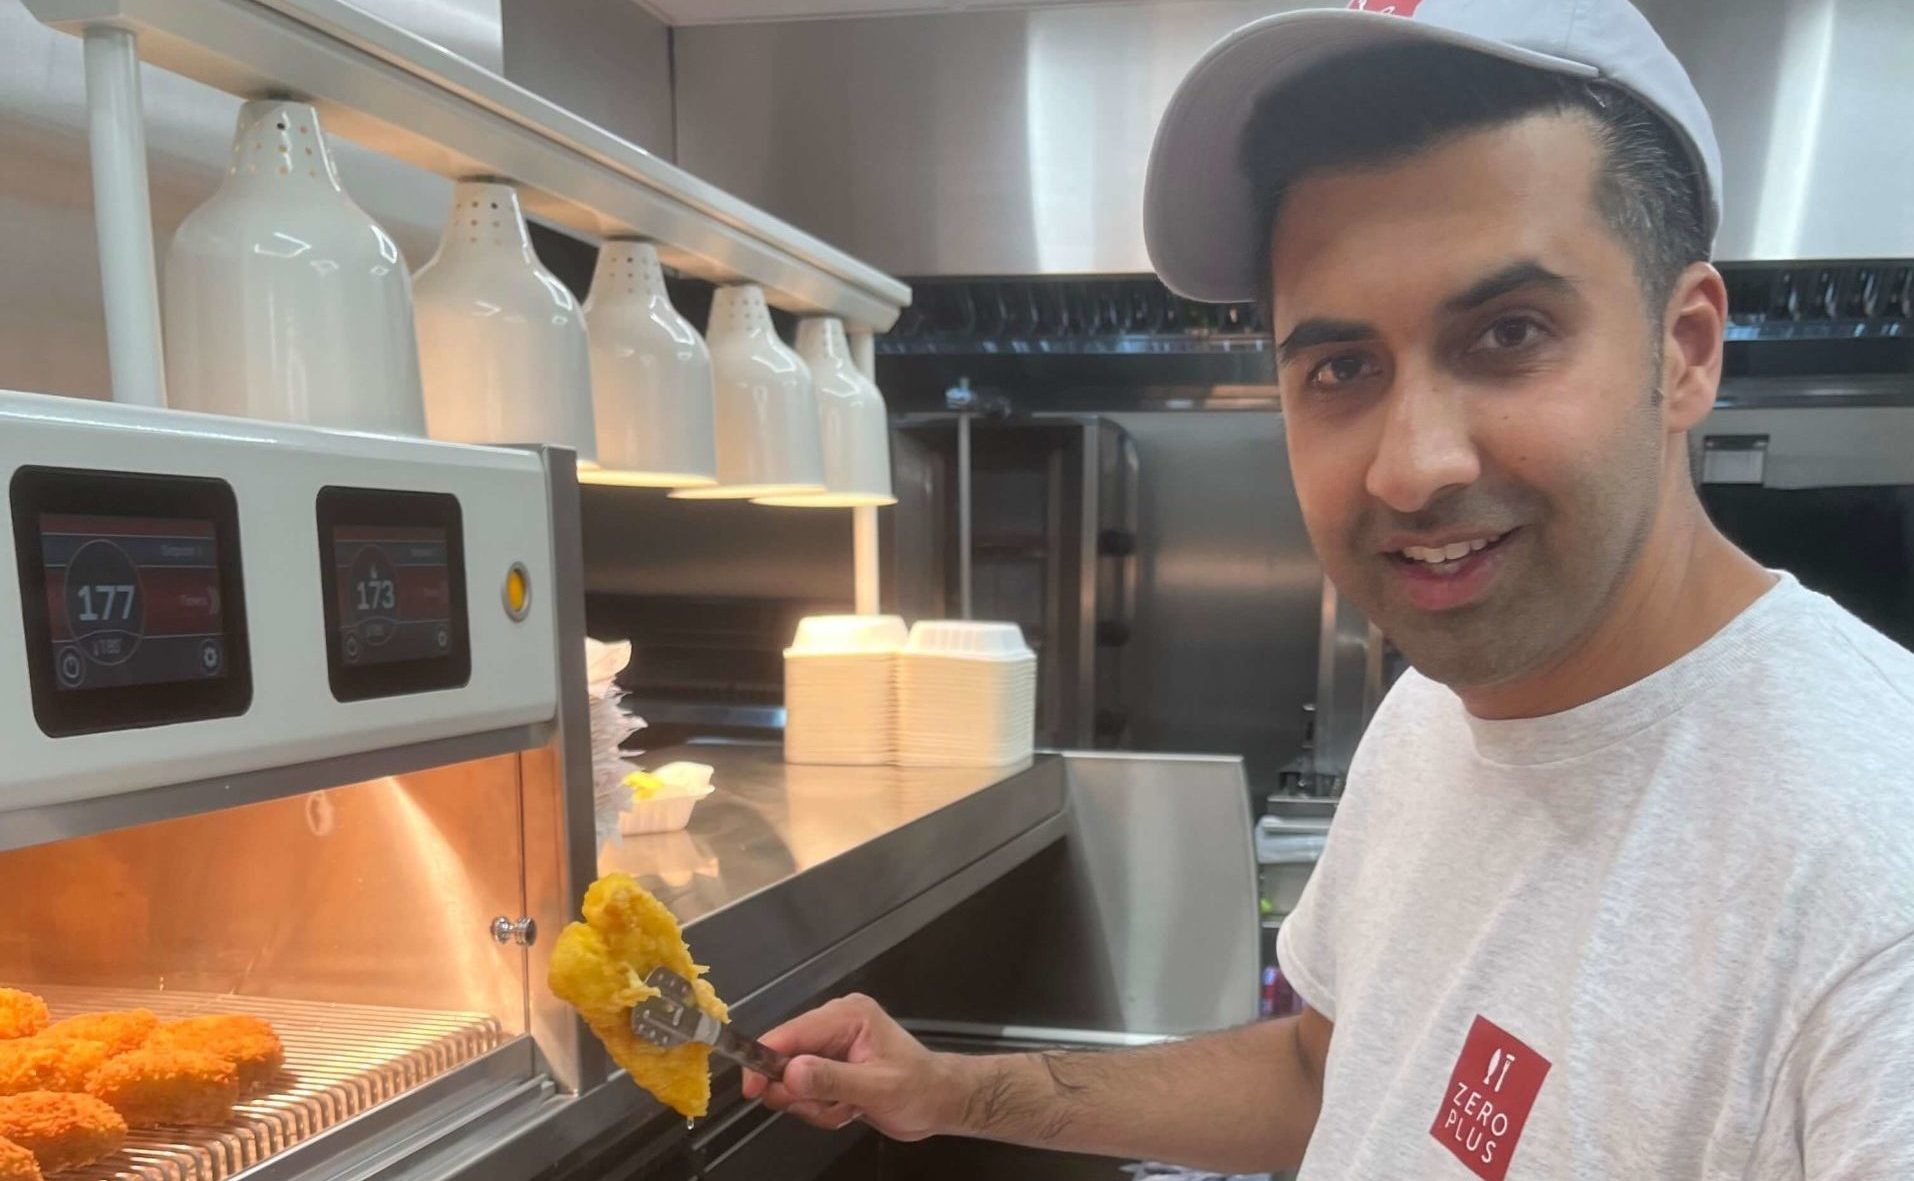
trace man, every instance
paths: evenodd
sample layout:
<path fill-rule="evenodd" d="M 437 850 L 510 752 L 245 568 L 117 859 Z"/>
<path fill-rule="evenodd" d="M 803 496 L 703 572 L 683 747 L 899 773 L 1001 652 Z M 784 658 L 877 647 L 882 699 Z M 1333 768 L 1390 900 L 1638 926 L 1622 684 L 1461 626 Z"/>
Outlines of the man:
<path fill-rule="evenodd" d="M 1825 599 L 1739 553 L 1706 519 L 1689 476 L 1686 434 L 1712 407 L 1721 371 L 1725 288 L 1706 258 L 1718 217 L 1720 164 L 1707 114 L 1677 62 L 1624 0 L 1365 0 L 1370 10 L 1289 13 L 1239 29 L 1199 62 L 1168 107 L 1153 151 L 1145 217 L 1153 259 L 1168 285 L 1198 299 L 1268 298 L 1292 472 L 1314 545 L 1336 585 L 1382 627 L 1412 663 L 1363 738 L 1326 854 L 1278 946 L 1282 966 L 1309 1007 L 1301 1016 L 1134 1052 L 962 1059 L 928 1053 L 864 997 L 833 1002 L 765 1038 L 797 1058 L 782 1084 L 750 1092 L 827 1127 L 857 1115 L 898 1138 L 953 1133 L 1241 1171 L 1300 1165 L 1304 1179 L 1914 1178 L 1914 659 Z"/>

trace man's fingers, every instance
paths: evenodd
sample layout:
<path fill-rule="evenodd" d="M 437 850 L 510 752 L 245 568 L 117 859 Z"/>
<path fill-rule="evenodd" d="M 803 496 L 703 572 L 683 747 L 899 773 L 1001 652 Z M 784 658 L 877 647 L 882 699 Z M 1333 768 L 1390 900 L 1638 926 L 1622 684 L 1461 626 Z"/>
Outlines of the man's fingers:
<path fill-rule="evenodd" d="M 874 1023 L 885 1018 L 882 1011 L 871 998 L 853 994 L 800 1015 L 762 1036 L 765 1046 L 791 1057 L 781 1082 L 773 1083 L 754 1072 L 745 1071 L 742 1091 L 747 1099 L 759 1099 L 775 1110 L 788 1110 L 820 1126 L 840 1126 L 855 1116 L 858 1109 L 885 1097 L 882 1077 L 886 1072 L 869 1064 L 846 1063 Z"/>
<path fill-rule="evenodd" d="M 855 1106 L 867 1106 L 884 1098 L 882 1085 L 874 1076 L 877 1070 L 870 1066 L 843 1063 L 813 1056 L 800 1056 L 793 1059 L 786 1069 L 782 1085 L 795 1099 L 826 1103 L 843 1103 Z"/>
<path fill-rule="evenodd" d="M 765 1091 L 769 1083 L 768 1079 L 754 1071 L 746 1069 L 742 1071 L 742 1090 L 745 1100 L 753 1100 L 759 1098 Z"/>
<path fill-rule="evenodd" d="M 801 1100 L 793 1102 L 785 1111 L 814 1126 L 827 1130 L 837 1130 L 854 1121 L 859 1115 L 858 1109 L 851 1105 L 842 1103 L 828 1103 Z"/>
<path fill-rule="evenodd" d="M 766 1046 L 788 1056 L 812 1055 L 839 1059 L 847 1055 L 861 1028 L 861 1014 L 850 1008 L 834 1002 L 796 1017 L 765 1034 L 760 1040 Z"/>

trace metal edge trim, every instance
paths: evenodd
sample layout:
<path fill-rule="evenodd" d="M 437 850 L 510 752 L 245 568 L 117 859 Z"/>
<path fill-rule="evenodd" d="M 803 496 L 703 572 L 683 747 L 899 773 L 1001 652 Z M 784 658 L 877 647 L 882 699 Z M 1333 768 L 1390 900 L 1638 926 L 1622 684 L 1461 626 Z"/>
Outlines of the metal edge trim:
<path fill-rule="evenodd" d="M 544 446 L 535 448 L 547 472 L 552 544 L 553 598 L 558 645 L 558 716 L 556 739 L 562 785 L 562 813 L 556 818 L 560 860 L 554 885 L 563 896 L 565 920 L 577 917 L 586 889 L 597 876 L 597 836 L 585 650 L 586 622 L 583 561 L 582 509 L 574 455 L 569 449 Z M 567 1065 L 557 1071 L 561 1085 L 570 1093 L 588 1089 L 610 1076 L 610 1058 L 596 1039 L 584 1036 L 582 1023 L 574 1018 L 566 1023 L 570 1039 L 556 1058 Z M 547 960 L 559 929 L 555 925 L 544 947 L 527 961 L 529 968 Z M 528 980 L 528 1006 L 544 993 L 542 978 Z"/>
<path fill-rule="evenodd" d="M 1176 1035 L 1102 1030 L 994 1024 L 899 1017 L 899 1023 L 915 1036 L 985 1044 L 1006 1042 L 1062 1046 L 1082 1046 L 1088 1048 L 1131 1048 L 1181 1040 Z"/>
<path fill-rule="evenodd" d="M 535 723 L 351 754 L 126 793 L 28 807 L 0 813 L 0 852 L 89 835 L 104 831 L 286 797 L 387 776 L 402 775 L 448 764 L 507 754 L 542 746 L 552 723 Z"/>

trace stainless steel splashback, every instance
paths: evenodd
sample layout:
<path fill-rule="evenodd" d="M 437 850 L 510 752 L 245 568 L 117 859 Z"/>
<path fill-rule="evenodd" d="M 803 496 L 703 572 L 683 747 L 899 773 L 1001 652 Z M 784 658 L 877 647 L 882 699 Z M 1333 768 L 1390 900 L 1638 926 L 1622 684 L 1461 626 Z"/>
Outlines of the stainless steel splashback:
<path fill-rule="evenodd" d="M 683 28 L 676 31 L 680 161 L 685 167 L 897 274 L 1146 272 L 1140 218 L 1143 169 L 1154 124 L 1182 73 L 1217 37 L 1249 19 L 1304 3 L 1226 2 L 1126 5 Z"/>
<path fill-rule="evenodd" d="M 596 0 L 499 0 L 503 21 L 503 70 L 504 76 L 666 160 L 675 158 L 671 30 L 637 3 Z"/>
<path fill-rule="evenodd" d="M 471 61 L 495 72 L 503 71 L 503 46 L 501 0 L 350 0 L 355 6 L 444 47 Z"/>
<path fill-rule="evenodd" d="M 1725 212 L 1715 254 L 1724 261 L 1914 256 L 1914 100 L 1914 6 L 1895 0 L 1636 0 L 1692 75 L 1709 107 L 1723 151 Z"/>
<path fill-rule="evenodd" d="M 1254 17 L 1309 5 L 1279 0 L 1214 0 L 684 28 L 675 32 L 680 163 L 735 193 L 896 273 L 919 275 L 1148 271 L 1140 218 L 1143 170 L 1158 115 L 1183 72 L 1217 36 Z M 1717 124 L 1725 163 L 1727 212 L 1717 247 L 1724 260 L 1914 256 L 1914 84 L 1914 16 L 1905 0 L 1642 0 L 1642 7 L 1692 72 Z"/>

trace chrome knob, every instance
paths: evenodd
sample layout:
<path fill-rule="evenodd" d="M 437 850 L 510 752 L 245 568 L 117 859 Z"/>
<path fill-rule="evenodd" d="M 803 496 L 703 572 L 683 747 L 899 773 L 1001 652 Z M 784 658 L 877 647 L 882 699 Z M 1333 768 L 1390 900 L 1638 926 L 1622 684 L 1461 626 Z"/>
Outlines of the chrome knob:
<path fill-rule="evenodd" d="M 537 925 L 535 919 L 528 917 L 513 919 L 502 915 L 494 918 L 490 928 L 493 939 L 502 944 L 514 944 L 524 947 L 530 947 L 535 942 L 537 934 Z"/>

